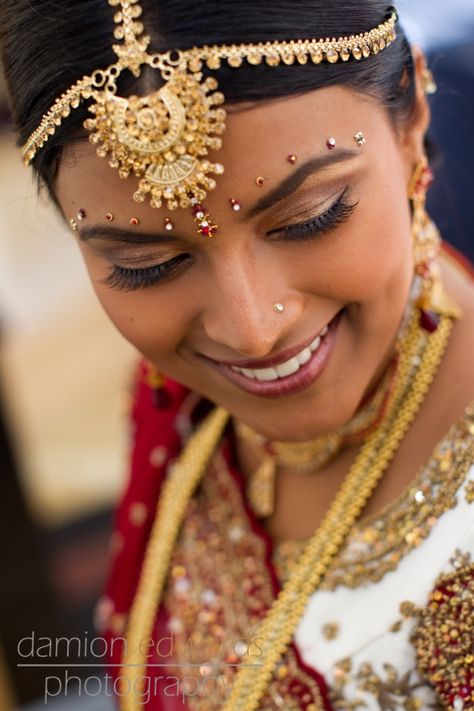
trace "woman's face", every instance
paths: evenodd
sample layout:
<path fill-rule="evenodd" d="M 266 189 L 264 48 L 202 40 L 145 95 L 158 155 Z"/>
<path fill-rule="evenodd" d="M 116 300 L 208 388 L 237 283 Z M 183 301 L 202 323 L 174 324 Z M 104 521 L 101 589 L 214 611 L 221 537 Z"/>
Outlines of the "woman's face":
<path fill-rule="evenodd" d="M 274 100 L 249 107 L 229 108 L 223 148 L 210 158 L 224 164 L 225 172 L 204 203 L 219 231 L 213 238 L 199 235 L 190 209 L 155 209 L 132 201 L 137 179 L 121 180 L 89 144 L 81 143 L 63 159 L 55 190 L 67 220 L 82 208 L 87 213 L 75 235 L 100 302 L 118 329 L 141 353 L 167 375 L 226 408 L 230 413 L 268 437 L 279 439 L 305 439 L 336 428 L 350 418 L 383 369 L 395 339 L 409 291 L 413 271 L 407 186 L 413 167 L 421 153 L 420 142 L 407 130 L 397 135 L 383 108 L 375 101 L 335 86 L 296 97 Z M 359 145 L 353 136 L 361 131 L 367 143 Z M 173 230 L 165 230 L 165 218 L 171 219 Z M 273 308 L 276 302 L 285 306 L 280 314 Z M 327 146 L 329 137 L 337 140 L 334 149 Z M 241 210 L 234 210 L 230 200 L 239 201 Z M 139 218 L 138 226 L 129 224 L 132 217 Z"/>

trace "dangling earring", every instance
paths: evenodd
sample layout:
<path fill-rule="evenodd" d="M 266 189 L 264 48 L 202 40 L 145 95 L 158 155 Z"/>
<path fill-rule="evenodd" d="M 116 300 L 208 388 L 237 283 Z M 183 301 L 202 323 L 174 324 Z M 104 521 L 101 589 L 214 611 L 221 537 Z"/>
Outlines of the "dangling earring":
<path fill-rule="evenodd" d="M 408 190 L 408 196 L 412 203 L 412 229 L 415 273 L 421 282 L 419 295 L 416 304 L 420 311 L 420 326 L 429 332 L 436 331 L 440 319 L 437 314 L 431 310 L 433 289 L 436 276 L 434 269 L 434 263 L 439 251 L 441 242 L 439 234 L 435 226 L 430 220 L 426 211 L 426 200 L 427 192 L 433 181 L 433 174 L 424 155 L 416 166 Z"/>
<path fill-rule="evenodd" d="M 147 372 L 145 378 L 146 383 L 151 389 L 152 404 L 159 410 L 167 409 L 171 404 L 171 400 L 169 392 L 165 389 L 166 381 L 165 376 L 151 363 L 147 361 Z"/>
<path fill-rule="evenodd" d="M 408 196 L 412 204 L 412 227 L 415 273 L 420 280 L 420 291 L 416 304 L 420 311 L 420 326 L 429 332 L 435 331 L 438 325 L 440 314 L 447 315 L 457 318 L 460 314 L 460 309 L 442 288 L 438 266 L 436 261 L 441 245 L 441 238 L 438 230 L 426 211 L 426 199 L 428 190 L 434 180 L 434 176 L 428 163 L 426 156 L 423 156 L 416 166 L 408 188 Z"/>

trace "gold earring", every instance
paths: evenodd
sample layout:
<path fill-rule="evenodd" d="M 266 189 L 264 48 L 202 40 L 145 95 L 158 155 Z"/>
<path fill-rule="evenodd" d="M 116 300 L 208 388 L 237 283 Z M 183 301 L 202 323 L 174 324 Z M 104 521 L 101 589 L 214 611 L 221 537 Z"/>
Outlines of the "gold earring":
<path fill-rule="evenodd" d="M 460 316 L 460 310 L 456 303 L 444 292 L 440 279 L 439 268 L 436 261 L 441 245 L 441 238 L 438 230 L 426 211 L 426 203 L 427 193 L 434 179 L 434 175 L 428 163 L 426 156 L 422 156 L 416 166 L 408 187 L 408 196 L 412 204 L 412 227 L 415 273 L 420 281 L 420 291 L 416 305 L 420 310 L 420 325 L 429 332 L 435 331 L 438 325 L 440 315 L 447 315 L 456 318 Z"/>

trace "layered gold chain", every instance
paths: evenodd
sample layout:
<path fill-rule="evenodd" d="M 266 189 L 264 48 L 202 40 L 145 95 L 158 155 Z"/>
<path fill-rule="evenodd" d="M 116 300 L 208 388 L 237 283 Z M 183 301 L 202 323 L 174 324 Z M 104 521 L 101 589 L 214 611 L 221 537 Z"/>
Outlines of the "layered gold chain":
<path fill-rule="evenodd" d="M 242 667 L 237 671 L 236 679 L 223 711 L 253 711 L 257 709 L 261 698 L 279 660 L 290 643 L 297 625 L 302 616 L 309 597 L 317 590 L 332 560 L 339 550 L 391 460 L 420 407 L 437 370 L 449 338 L 452 322 L 449 318 L 443 317 L 437 330 L 430 336 L 426 336 L 427 343 L 418 366 L 412 362 L 420 333 L 416 312 L 409 329 L 406 351 L 402 354 L 400 380 L 394 396 L 398 405 L 392 409 L 378 430 L 372 434 L 362 448 L 321 524 L 307 545 L 287 582 L 276 599 L 269 612 L 255 632 L 255 637 L 266 642 L 261 644 L 263 663 L 258 667 Z"/>
<path fill-rule="evenodd" d="M 255 711 L 280 659 L 289 645 L 309 598 L 318 588 L 332 560 L 339 550 L 391 460 L 420 407 L 434 377 L 448 342 L 452 326 L 452 319 L 442 315 L 437 330 L 430 335 L 419 327 L 419 309 L 414 309 L 407 331 L 399 365 L 399 375 L 394 395 L 394 404 L 379 427 L 368 439 L 362 448 L 324 519 L 305 548 L 291 575 L 252 637 L 260 639 L 262 665 L 240 667 L 223 711 Z M 136 711 L 140 705 L 140 694 L 147 657 L 142 641 L 150 637 L 166 579 L 170 557 L 189 501 L 206 468 L 220 440 L 229 416 L 223 408 L 216 408 L 206 419 L 190 440 L 165 482 L 161 494 L 128 624 L 122 672 L 121 707 L 123 711 Z"/>

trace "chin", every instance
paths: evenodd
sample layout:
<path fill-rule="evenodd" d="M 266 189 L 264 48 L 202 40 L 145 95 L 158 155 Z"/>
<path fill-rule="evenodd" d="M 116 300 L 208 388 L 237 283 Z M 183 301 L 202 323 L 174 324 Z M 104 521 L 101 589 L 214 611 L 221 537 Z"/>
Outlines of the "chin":
<path fill-rule="evenodd" d="M 248 425 L 257 432 L 269 440 L 280 441 L 307 441 L 328 434 L 332 433 L 351 419 L 356 411 L 362 395 L 362 389 L 359 397 L 347 397 L 342 400 L 338 396 L 337 407 L 326 408 L 318 404 L 313 404 L 309 401 L 291 406 L 287 406 L 284 415 L 271 415 L 261 410 L 259 414 L 256 408 L 249 412 L 247 416 L 243 414 L 237 418 Z M 335 403 L 334 398 L 327 397 L 327 401 Z M 311 412 L 318 413 L 314 416 L 310 416 Z"/>

